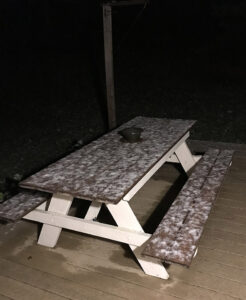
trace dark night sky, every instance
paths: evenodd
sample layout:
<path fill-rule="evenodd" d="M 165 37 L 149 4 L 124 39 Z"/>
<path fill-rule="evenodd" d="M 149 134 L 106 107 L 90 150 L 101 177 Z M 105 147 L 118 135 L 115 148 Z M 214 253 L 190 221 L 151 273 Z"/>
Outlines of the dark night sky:
<path fill-rule="evenodd" d="M 212 69 L 214 75 L 218 71 L 218 76 L 231 73 L 236 74 L 224 79 L 237 81 L 241 84 L 245 65 L 244 50 L 244 44 L 246 24 L 246 3 L 241 0 L 211 1 L 178 0 L 172 1 L 152 0 L 143 12 L 141 6 L 121 8 L 115 8 L 113 12 L 114 49 L 116 76 L 118 72 L 123 74 L 126 70 L 120 68 L 126 59 L 132 66 L 141 58 L 142 65 L 153 59 L 153 65 L 157 55 L 159 58 L 158 65 L 167 68 L 166 63 L 172 63 L 171 70 L 175 72 L 174 64 L 180 60 L 179 67 L 182 71 L 182 64 L 189 60 L 190 69 L 195 68 L 197 64 L 201 64 L 200 74 L 210 73 Z M 96 88 L 100 88 L 100 81 L 103 81 L 103 48 L 102 15 L 100 1 L 56 0 L 12 0 L 10 1 L 1 1 L 0 7 L 1 19 L 1 75 L 3 79 L 1 88 L 5 89 L 14 84 L 10 79 L 14 76 L 16 80 L 21 80 L 20 73 L 30 74 L 42 66 L 44 61 L 53 55 L 54 59 L 60 56 L 66 55 L 66 60 L 76 54 L 81 53 L 81 63 L 85 59 L 84 68 L 87 68 L 95 79 Z M 202 81 L 210 80 L 212 76 L 208 76 Z M 194 72 L 199 72 L 198 67 Z"/>
<path fill-rule="evenodd" d="M 1 28 L 3 39 L 3 43 L 2 50 L 9 50 L 12 46 L 15 50 L 20 49 L 26 49 L 33 46 L 33 43 L 42 43 L 47 44 L 52 43 L 52 39 L 58 40 L 59 37 L 71 42 L 76 37 L 81 37 L 82 34 L 92 34 L 96 31 L 101 30 L 101 10 L 99 1 L 78 1 L 73 0 L 67 1 L 45 0 L 41 1 L 21 0 L 1 1 Z M 201 40 L 208 38 L 208 35 L 225 32 L 229 35 L 235 31 L 239 34 L 243 32 L 242 26 L 245 20 L 245 16 L 246 6 L 243 1 L 195 1 L 191 0 L 183 1 L 179 0 L 173 1 L 164 1 L 152 0 L 143 13 L 134 29 L 139 36 L 143 32 L 146 36 L 147 30 L 157 38 L 161 38 L 158 33 L 189 35 L 193 34 Z M 114 20 L 116 29 L 123 30 L 116 39 L 120 38 L 120 34 L 124 33 L 134 20 L 141 8 L 140 6 L 128 8 L 118 8 L 114 10 Z M 78 40 L 72 42 L 83 43 Z M 138 31 L 138 26 L 143 29 Z"/>
<path fill-rule="evenodd" d="M 70 146 L 79 140 L 88 141 L 106 131 L 105 115 L 102 13 L 99 1 L 59 0 L 7 0 L 0 3 L 1 30 L 0 59 L 0 93 L 1 105 L 0 134 L 1 144 L 0 153 L 1 161 L 0 179 L 26 168 L 25 174 L 42 166 L 71 150 Z M 115 8 L 113 14 L 115 78 L 117 113 L 118 123 L 123 122 L 137 115 L 142 115 L 175 118 L 198 119 L 197 125 L 192 134 L 195 139 L 213 140 L 246 143 L 245 104 L 245 70 L 246 64 L 244 43 L 246 24 L 246 3 L 242 0 L 216 0 L 212 1 L 178 0 L 152 0 L 140 15 L 142 7 Z"/>

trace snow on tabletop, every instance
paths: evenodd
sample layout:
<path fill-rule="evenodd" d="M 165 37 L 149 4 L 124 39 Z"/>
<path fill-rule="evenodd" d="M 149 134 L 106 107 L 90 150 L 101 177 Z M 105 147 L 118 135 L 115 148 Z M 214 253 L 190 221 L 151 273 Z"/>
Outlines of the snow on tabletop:
<path fill-rule="evenodd" d="M 118 128 L 56 162 L 44 169 L 28 178 L 20 183 L 22 187 L 54 193 L 60 192 L 70 194 L 79 198 L 117 204 L 124 196 L 148 171 L 161 157 L 165 155 L 176 142 L 186 134 L 196 121 L 188 120 L 174 120 L 154 118 L 137 117 Z M 141 137 L 143 141 L 136 143 L 126 143 L 122 142 L 122 137 L 118 132 L 124 128 L 133 126 L 143 128 Z"/>

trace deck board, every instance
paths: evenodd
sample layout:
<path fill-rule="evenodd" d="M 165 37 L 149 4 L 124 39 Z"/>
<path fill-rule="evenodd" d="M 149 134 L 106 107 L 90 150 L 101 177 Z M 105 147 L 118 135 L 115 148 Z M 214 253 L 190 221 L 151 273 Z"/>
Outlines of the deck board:
<path fill-rule="evenodd" d="M 27 266 L 23 264 L 14 262 L 6 259 L 0 259 L 1 273 L 5 276 L 12 279 L 23 283 L 27 283 L 35 287 L 37 286 L 41 289 L 53 294 L 70 299 L 75 299 L 79 300 L 88 299 L 94 300 L 99 299 L 112 300 L 123 299 L 116 295 L 112 295 L 104 293 L 95 289 L 90 288 L 84 285 L 76 283 L 72 281 L 65 280 L 65 279 L 37 269 Z"/>
<path fill-rule="evenodd" d="M 7 277 L 0 275 L 0 281 L 1 293 L 5 296 L 11 298 L 9 299 L 30 300 L 34 300 L 32 299 L 41 300 L 46 300 L 50 299 L 55 300 L 64 300 L 68 299 L 68 298 L 61 296 L 59 296 L 53 293 L 49 293 L 49 292 L 33 286 L 28 283 L 24 283 L 20 281 Z"/>
<path fill-rule="evenodd" d="M 246 178 L 246 169 L 238 167 L 230 170 L 227 175 L 205 227 L 199 246 L 199 250 L 189 269 L 173 264 L 168 269 L 171 278 L 167 281 L 144 275 L 127 247 L 118 243 L 67 231 L 63 231 L 56 247 L 52 249 L 36 245 L 37 231 L 36 224 L 25 221 L 21 221 L 14 224 L 0 225 L 0 300 L 12 299 L 16 300 L 43 299 L 69 299 L 73 300 L 84 299 L 136 299 L 195 300 L 199 299 L 224 300 L 241 300 L 246 299 L 246 250 L 245 203 L 246 185 L 236 182 L 236 178 Z M 143 223 L 148 220 L 147 213 L 153 210 L 152 202 L 157 203 L 163 198 L 165 193 L 171 188 L 171 180 L 175 181 L 178 176 L 177 170 L 171 171 L 171 166 L 167 165 L 136 194 L 131 205 L 138 216 L 140 215 Z M 237 156 L 236 151 L 235 159 L 239 167 L 241 159 L 246 162 L 246 154 Z M 240 190 L 234 188 L 238 185 L 241 185 Z M 230 185 L 230 175 L 233 179 Z"/>
<path fill-rule="evenodd" d="M 9 297 L 5 296 L 0 293 L 0 300 L 12 300 L 13 298 L 12 299 Z"/>

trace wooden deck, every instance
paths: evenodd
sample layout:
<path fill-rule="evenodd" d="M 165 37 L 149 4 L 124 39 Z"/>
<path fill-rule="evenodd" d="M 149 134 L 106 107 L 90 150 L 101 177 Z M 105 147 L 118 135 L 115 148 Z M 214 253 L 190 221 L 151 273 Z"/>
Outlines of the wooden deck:
<path fill-rule="evenodd" d="M 37 225 L 26 221 L 21 221 L 15 224 L 5 225 L 0 225 L 0 300 L 5 299 L 27 300 L 32 299 L 79 299 L 156 299 L 175 300 L 179 299 L 194 300 L 202 299 L 225 300 L 246 299 L 246 152 L 236 151 L 232 166 L 225 179 L 207 223 L 199 246 L 199 250 L 189 269 L 178 265 L 171 265 L 168 269 L 171 278 L 167 281 L 144 275 L 126 246 L 113 242 L 84 235 L 63 231 L 57 247 L 51 249 L 36 245 L 37 233 Z M 166 165 L 139 191 L 131 202 L 134 210 L 148 231 L 153 231 L 159 216 L 155 211 L 156 203 L 164 210 L 171 199 L 177 191 L 177 186 L 182 183 L 182 178 L 178 176 L 178 172 L 172 165 Z M 153 213 L 154 218 L 146 219 L 146 214 Z M 101 217 L 107 218 L 107 215 L 102 213 Z M 175 181 L 175 188 L 171 187 Z"/>

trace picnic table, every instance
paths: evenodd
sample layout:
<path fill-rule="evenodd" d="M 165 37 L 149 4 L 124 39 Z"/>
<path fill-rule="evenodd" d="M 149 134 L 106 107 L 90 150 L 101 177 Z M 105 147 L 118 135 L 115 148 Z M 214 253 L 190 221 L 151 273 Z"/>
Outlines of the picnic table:
<path fill-rule="evenodd" d="M 170 253 L 170 235 L 167 245 L 158 237 L 163 234 L 163 225 L 152 235 L 144 231 L 133 211 L 129 203 L 132 198 L 137 192 L 165 162 L 180 163 L 186 173 L 195 166 L 201 157 L 192 154 L 186 142 L 189 136 L 189 131 L 196 121 L 188 120 L 177 120 L 141 117 L 137 117 L 118 128 L 54 163 L 19 183 L 24 190 L 16 197 L 23 207 L 27 206 L 28 210 L 21 216 L 25 219 L 41 222 L 43 226 L 38 240 L 38 244 L 50 247 L 55 247 L 63 228 L 128 244 L 145 273 L 154 276 L 167 279 L 168 274 L 161 261 L 170 260 L 164 256 L 165 252 L 161 245 L 164 243 Z M 210 173 L 215 164 L 217 170 L 213 176 L 220 178 L 215 186 L 209 187 L 215 197 L 215 191 L 219 186 L 232 157 L 232 152 L 220 153 L 216 150 L 209 154 L 194 176 L 199 178 L 199 169 L 207 173 L 199 179 L 210 177 Z M 84 218 L 75 217 L 67 214 L 75 198 L 82 200 L 90 200 L 91 204 Z M 129 127 L 138 127 L 143 129 L 140 142 L 133 143 L 125 142 L 118 131 Z M 188 184 L 178 201 L 174 212 L 182 208 L 187 213 L 187 207 L 192 204 L 184 199 L 186 194 L 190 197 L 192 190 L 194 193 L 194 185 Z M 102 204 L 106 206 L 118 226 L 101 223 L 96 220 L 100 211 Z M 199 187 L 199 203 L 206 200 L 200 198 L 204 183 L 200 181 L 195 183 L 196 190 Z M 189 262 L 194 253 L 194 240 L 189 250 Z M 169 226 L 174 217 L 169 215 Z M 14 200 L 9 204 L 14 209 Z M 180 217 L 187 218 L 182 212 Z M 204 202 L 207 208 L 212 206 Z M 20 218 L 20 209 L 16 213 Z M 181 203 L 186 203 L 186 206 L 182 207 Z M 183 246 L 180 253 L 184 253 Z M 193 198 L 198 195 L 196 191 Z M 208 200 L 212 203 L 211 196 Z M 205 215 L 209 213 L 208 208 Z"/>

